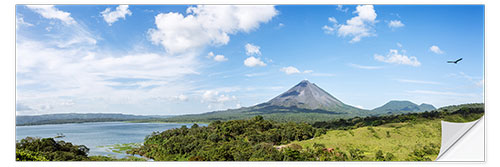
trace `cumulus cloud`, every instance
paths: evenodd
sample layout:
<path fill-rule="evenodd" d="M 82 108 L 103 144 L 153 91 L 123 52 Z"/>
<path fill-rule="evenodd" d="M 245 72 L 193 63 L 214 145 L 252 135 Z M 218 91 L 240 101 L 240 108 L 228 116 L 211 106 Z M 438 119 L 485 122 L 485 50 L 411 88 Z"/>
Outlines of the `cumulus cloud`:
<path fill-rule="evenodd" d="M 168 13 L 162 13 L 155 16 L 155 20 L 156 28 L 150 29 L 149 32 L 150 39 L 153 43 L 162 45 L 168 53 L 173 54 L 199 49 L 209 45 L 215 46 L 226 45 L 230 39 L 229 35 L 241 32 L 249 32 L 258 28 L 261 23 L 265 23 L 271 20 L 279 12 L 273 6 L 265 5 L 203 5 L 199 5 L 195 7 L 189 7 L 186 11 L 187 15 L 172 12 Z"/>
<path fill-rule="evenodd" d="M 443 54 L 444 53 L 438 46 L 434 45 L 429 48 L 430 51 L 435 53 L 438 54 Z"/>
<path fill-rule="evenodd" d="M 313 76 L 319 76 L 315 74 L 319 74 L 317 73 L 313 73 L 313 70 L 307 70 L 301 71 L 295 67 L 293 66 L 289 66 L 287 67 L 283 67 L 279 70 L 282 72 L 283 72 L 288 75 L 297 74 L 308 74 L 312 73 Z"/>
<path fill-rule="evenodd" d="M 414 66 L 416 67 L 421 65 L 421 64 L 417 59 L 415 56 L 406 56 L 404 52 L 400 53 L 398 50 L 394 49 L 390 49 L 389 53 L 385 56 L 384 56 L 377 54 L 374 55 L 375 60 L 387 63 L 396 64 L 400 64 Z"/>
<path fill-rule="evenodd" d="M 288 75 L 301 73 L 298 69 L 292 66 L 287 66 L 289 67 L 284 67 L 279 70 L 283 72 L 284 72 Z"/>
<path fill-rule="evenodd" d="M 111 8 L 106 8 L 103 12 L 102 10 L 101 15 L 103 18 L 108 24 L 110 26 L 115 22 L 119 20 L 120 18 L 125 19 L 125 18 L 128 14 L 129 16 L 133 14 L 132 13 L 128 8 L 128 5 L 119 5 L 119 6 L 115 8 L 115 11 L 111 11 Z"/>
<path fill-rule="evenodd" d="M 221 62 L 229 60 L 223 55 L 216 55 L 212 52 L 210 52 L 207 54 L 207 58 L 213 59 L 214 60 L 218 62 Z"/>
<path fill-rule="evenodd" d="M 404 27 L 405 25 L 399 20 L 391 20 L 388 24 L 389 27 L 393 29 L 400 28 L 400 27 Z"/>
<path fill-rule="evenodd" d="M 221 94 L 220 95 L 219 91 L 212 90 L 208 90 L 204 92 L 202 96 L 202 102 L 215 103 L 223 103 L 235 100 L 237 99 L 236 96 L 232 96 Z"/>
<path fill-rule="evenodd" d="M 216 55 L 214 58 L 214 60 L 220 62 L 227 61 L 228 59 L 223 55 Z"/>
<path fill-rule="evenodd" d="M 257 58 L 253 56 L 251 56 L 244 60 L 244 65 L 248 67 L 262 66 L 266 66 L 267 64 L 260 60 L 260 58 Z"/>
<path fill-rule="evenodd" d="M 249 55 L 261 55 L 260 48 L 259 46 L 248 43 L 245 46 L 246 54 Z"/>
<path fill-rule="evenodd" d="M 57 19 L 67 24 L 73 24 L 77 22 L 70 16 L 71 14 L 67 12 L 62 11 L 54 7 L 54 5 L 27 5 L 28 8 L 39 14 L 43 17 L 49 19 Z"/>
<path fill-rule="evenodd" d="M 348 20 L 347 20 L 346 24 L 339 24 L 335 26 L 338 27 L 337 35 L 343 37 L 353 37 L 350 42 L 353 43 L 358 42 L 365 37 L 376 36 L 374 26 L 377 21 L 376 20 L 377 15 L 374 9 L 373 5 L 358 5 L 353 13 L 358 15 Z"/>

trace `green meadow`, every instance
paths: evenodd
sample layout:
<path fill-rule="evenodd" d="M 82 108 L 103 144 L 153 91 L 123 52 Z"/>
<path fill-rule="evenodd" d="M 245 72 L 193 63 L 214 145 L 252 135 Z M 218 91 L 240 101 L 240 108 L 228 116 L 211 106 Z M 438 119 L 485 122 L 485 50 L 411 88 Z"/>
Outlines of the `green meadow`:
<path fill-rule="evenodd" d="M 416 160 L 415 150 L 420 150 L 428 152 L 432 154 L 424 154 L 421 158 L 433 160 L 436 158 L 439 152 L 441 136 L 441 121 L 437 119 L 422 122 L 404 123 L 391 123 L 373 127 L 371 126 L 348 130 L 330 130 L 325 134 L 315 138 L 308 140 L 292 142 L 301 146 L 305 149 L 312 148 L 314 144 L 322 144 L 327 148 L 332 148 L 337 151 L 349 152 L 349 150 L 355 149 L 359 149 L 363 156 L 362 161 L 377 161 L 376 153 L 380 150 L 385 157 L 389 152 L 394 156 L 392 161 L 399 161 Z"/>

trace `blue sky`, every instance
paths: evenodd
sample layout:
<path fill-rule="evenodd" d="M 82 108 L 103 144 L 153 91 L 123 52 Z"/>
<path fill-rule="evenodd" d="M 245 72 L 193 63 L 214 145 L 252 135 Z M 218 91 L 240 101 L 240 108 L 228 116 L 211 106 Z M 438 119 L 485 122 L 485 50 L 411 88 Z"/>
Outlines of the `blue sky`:
<path fill-rule="evenodd" d="M 17 5 L 16 10 L 16 39 L 17 115 L 76 112 L 83 113 L 99 112 L 110 113 L 177 115 L 197 113 L 249 106 L 267 101 L 290 88 L 302 80 L 308 79 L 345 103 L 365 109 L 371 109 L 382 105 L 391 100 L 409 100 L 418 104 L 427 103 L 440 107 L 448 105 L 477 102 L 483 102 L 484 20 L 484 5 L 313 5 L 257 6 L 140 5 L 79 5 L 33 6 Z M 464 58 L 457 64 L 447 64 L 446 61 Z"/>

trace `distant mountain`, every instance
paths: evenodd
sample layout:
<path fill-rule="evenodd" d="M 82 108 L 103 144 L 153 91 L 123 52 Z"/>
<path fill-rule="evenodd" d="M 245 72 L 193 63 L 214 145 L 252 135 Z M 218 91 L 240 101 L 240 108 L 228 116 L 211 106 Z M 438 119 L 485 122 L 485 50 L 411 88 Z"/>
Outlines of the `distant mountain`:
<path fill-rule="evenodd" d="M 130 115 L 124 114 L 102 113 L 64 113 L 62 114 L 52 114 L 36 115 L 16 116 L 16 125 L 31 125 L 52 124 L 71 123 L 94 122 L 120 121 L 143 120 L 147 119 L 160 118 L 165 118 L 165 116 L 162 117 L 158 116 L 148 116 Z"/>
<path fill-rule="evenodd" d="M 398 114 L 403 113 L 418 112 L 431 111 L 436 109 L 435 107 L 429 104 L 424 103 L 420 105 L 418 105 L 412 102 L 408 101 L 398 101 L 394 100 L 387 103 L 380 107 L 376 108 L 372 110 L 372 113 L 377 114 Z"/>
<path fill-rule="evenodd" d="M 299 108 L 310 109 L 314 110 L 315 109 L 333 110 L 342 108 L 346 106 L 346 105 L 325 91 L 323 90 L 313 83 L 310 83 L 307 79 L 299 83 L 287 91 L 274 98 L 270 100 L 267 104 L 275 106 L 290 107 L 294 106 Z"/>
<path fill-rule="evenodd" d="M 313 83 L 306 80 L 304 80 L 299 83 L 287 91 L 268 101 L 254 106 L 227 110 L 210 112 L 201 114 L 185 115 L 168 118 L 167 121 L 207 122 L 217 120 L 226 120 L 250 118 L 256 115 L 262 115 L 264 118 L 278 121 L 313 122 L 320 120 L 329 120 L 337 118 L 348 118 L 356 116 L 366 116 L 371 115 L 370 111 L 361 109 L 345 104 Z"/>

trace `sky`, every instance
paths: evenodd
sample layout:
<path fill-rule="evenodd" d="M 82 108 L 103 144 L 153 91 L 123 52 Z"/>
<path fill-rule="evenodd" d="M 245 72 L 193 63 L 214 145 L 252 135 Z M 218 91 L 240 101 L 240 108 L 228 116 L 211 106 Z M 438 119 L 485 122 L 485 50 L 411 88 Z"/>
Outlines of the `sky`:
<path fill-rule="evenodd" d="M 32 115 L 58 113 L 119 113 L 145 115 L 177 115 L 198 113 L 252 106 L 269 100 L 306 79 L 322 88 L 344 103 L 364 109 L 371 109 L 381 106 L 391 100 L 408 100 L 418 104 L 427 103 L 436 107 L 484 101 L 484 6 L 480 5 L 283 5 L 232 6 L 201 5 L 46 5 L 36 6 L 16 5 L 16 115 Z M 446 63 L 460 58 L 464 59 L 456 64 Z"/>

